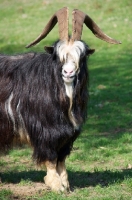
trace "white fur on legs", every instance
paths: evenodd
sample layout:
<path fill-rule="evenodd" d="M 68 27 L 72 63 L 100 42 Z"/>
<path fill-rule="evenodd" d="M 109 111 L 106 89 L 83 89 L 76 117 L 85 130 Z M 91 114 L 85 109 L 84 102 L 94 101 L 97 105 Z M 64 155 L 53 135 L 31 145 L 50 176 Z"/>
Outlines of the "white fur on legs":
<path fill-rule="evenodd" d="M 65 160 L 61 161 L 63 162 L 58 162 L 57 167 L 57 171 L 61 179 L 62 183 L 63 187 L 64 185 L 65 190 L 69 191 L 71 189 L 69 187 L 68 176 L 65 165 Z"/>
<path fill-rule="evenodd" d="M 47 169 L 47 174 L 44 178 L 45 184 L 51 188 L 51 190 L 59 192 L 59 191 L 63 191 L 65 190 L 62 184 L 61 178 L 60 177 L 56 170 L 57 162 L 56 160 L 52 162 L 48 161 L 45 162 L 45 165 Z"/>

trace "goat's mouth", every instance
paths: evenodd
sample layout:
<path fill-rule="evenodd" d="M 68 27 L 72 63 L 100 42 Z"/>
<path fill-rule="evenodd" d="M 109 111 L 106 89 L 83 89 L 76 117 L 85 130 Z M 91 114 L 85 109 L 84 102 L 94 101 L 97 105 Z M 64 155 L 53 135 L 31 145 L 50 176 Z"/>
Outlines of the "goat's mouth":
<path fill-rule="evenodd" d="M 66 76 L 63 74 L 62 73 L 62 77 L 65 82 L 69 83 L 73 82 L 76 75 Z"/>
<path fill-rule="evenodd" d="M 75 75 L 70 76 L 66 76 L 62 74 L 62 77 L 70 79 L 75 77 Z"/>

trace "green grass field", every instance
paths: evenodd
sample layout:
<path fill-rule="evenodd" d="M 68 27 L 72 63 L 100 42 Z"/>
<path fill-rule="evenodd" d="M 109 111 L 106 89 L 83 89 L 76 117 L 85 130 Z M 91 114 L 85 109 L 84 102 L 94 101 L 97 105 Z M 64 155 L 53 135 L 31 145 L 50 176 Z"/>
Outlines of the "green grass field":
<path fill-rule="evenodd" d="M 6 155 L 1 155 L 0 160 L 0 200 L 26 199 L 37 200 L 47 199 L 52 200 L 132 200 L 132 1 L 130 0 L 82 0 L 66 0 L 41 0 L 37 1 L 25 0 L 0 0 L 0 53 L 11 54 L 21 53 L 29 51 L 43 51 L 43 46 L 51 44 L 58 39 L 58 26 L 37 46 L 27 50 L 25 46 L 37 37 L 50 17 L 54 13 L 60 8 L 66 6 L 70 8 L 70 14 L 73 8 L 77 8 L 91 16 L 106 34 L 122 42 L 122 45 L 112 45 L 97 39 L 84 25 L 84 29 L 82 38 L 91 48 L 95 48 L 96 52 L 91 56 L 89 61 L 90 83 L 90 96 L 88 112 L 88 119 L 83 128 L 83 132 L 74 144 L 74 148 L 66 163 L 71 187 L 71 193 L 57 194 L 47 190 L 43 183 L 43 176 L 46 174 L 43 168 L 37 169 L 31 158 L 32 154 L 31 149 L 27 147 L 17 148 L 12 150 Z"/>

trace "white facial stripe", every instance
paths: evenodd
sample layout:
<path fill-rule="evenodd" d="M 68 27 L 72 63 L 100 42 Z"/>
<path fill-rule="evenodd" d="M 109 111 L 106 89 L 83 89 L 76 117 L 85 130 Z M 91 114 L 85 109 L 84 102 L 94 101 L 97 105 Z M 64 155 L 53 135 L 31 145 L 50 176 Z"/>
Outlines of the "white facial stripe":
<path fill-rule="evenodd" d="M 85 52 L 85 48 L 84 44 L 80 41 L 76 41 L 72 44 L 70 43 L 68 44 L 65 42 L 60 41 L 57 45 L 57 52 L 59 56 L 61 62 L 67 62 L 67 58 L 70 57 L 71 57 L 71 58 L 75 63 L 75 64 L 78 68 L 79 61 L 81 54 Z"/>
<path fill-rule="evenodd" d="M 85 50 L 85 47 L 83 43 L 79 41 L 76 41 L 73 43 L 66 44 L 68 43 L 61 41 L 57 44 L 57 52 L 59 56 L 61 62 L 64 62 L 64 64 L 62 68 L 62 75 L 64 82 L 68 83 L 72 83 L 74 80 L 76 74 L 79 69 L 79 62 L 81 54 L 84 54 Z"/>
<path fill-rule="evenodd" d="M 76 74 L 76 67 L 74 63 L 73 64 L 72 60 L 69 60 L 68 62 L 64 64 L 62 68 L 62 72 L 63 80 L 66 82 L 73 82 L 74 79 Z"/>

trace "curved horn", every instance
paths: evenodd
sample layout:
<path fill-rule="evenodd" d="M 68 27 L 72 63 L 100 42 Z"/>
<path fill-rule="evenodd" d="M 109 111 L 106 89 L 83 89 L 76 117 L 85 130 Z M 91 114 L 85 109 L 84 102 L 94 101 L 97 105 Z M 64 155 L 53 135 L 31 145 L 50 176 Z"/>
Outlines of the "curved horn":
<path fill-rule="evenodd" d="M 73 41 L 77 40 L 81 40 L 82 31 L 83 27 L 83 23 L 85 23 L 86 26 L 92 31 L 94 35 L 100 39 L 101 39 L 109 43 L 114 44 L 121 44 L 121 42 L 114 39 L 113 39 L 104 33 L 102 31 L 92 19 L 87 15 L 81 11 L 76 9 L 74 9 L 72 13 L 73 16 L 72 21 L 72 35 L 71 40 Z"/>
<path fill-rule="evenodd" d="M 47 36 L 50 31 L 51 31 L 58 21 L 59 31 L 59 36 L 60 40 L 64 40 L 68 41 L 68 14 L 68 9 L 69 8 L 65 7 L 61 9 L 56 12 L 51 18 L 45 27 L 42 32 L 33 42 L 26 46 L 26 48 L 28 48 L 37 44 L 38 43 Z"/>

